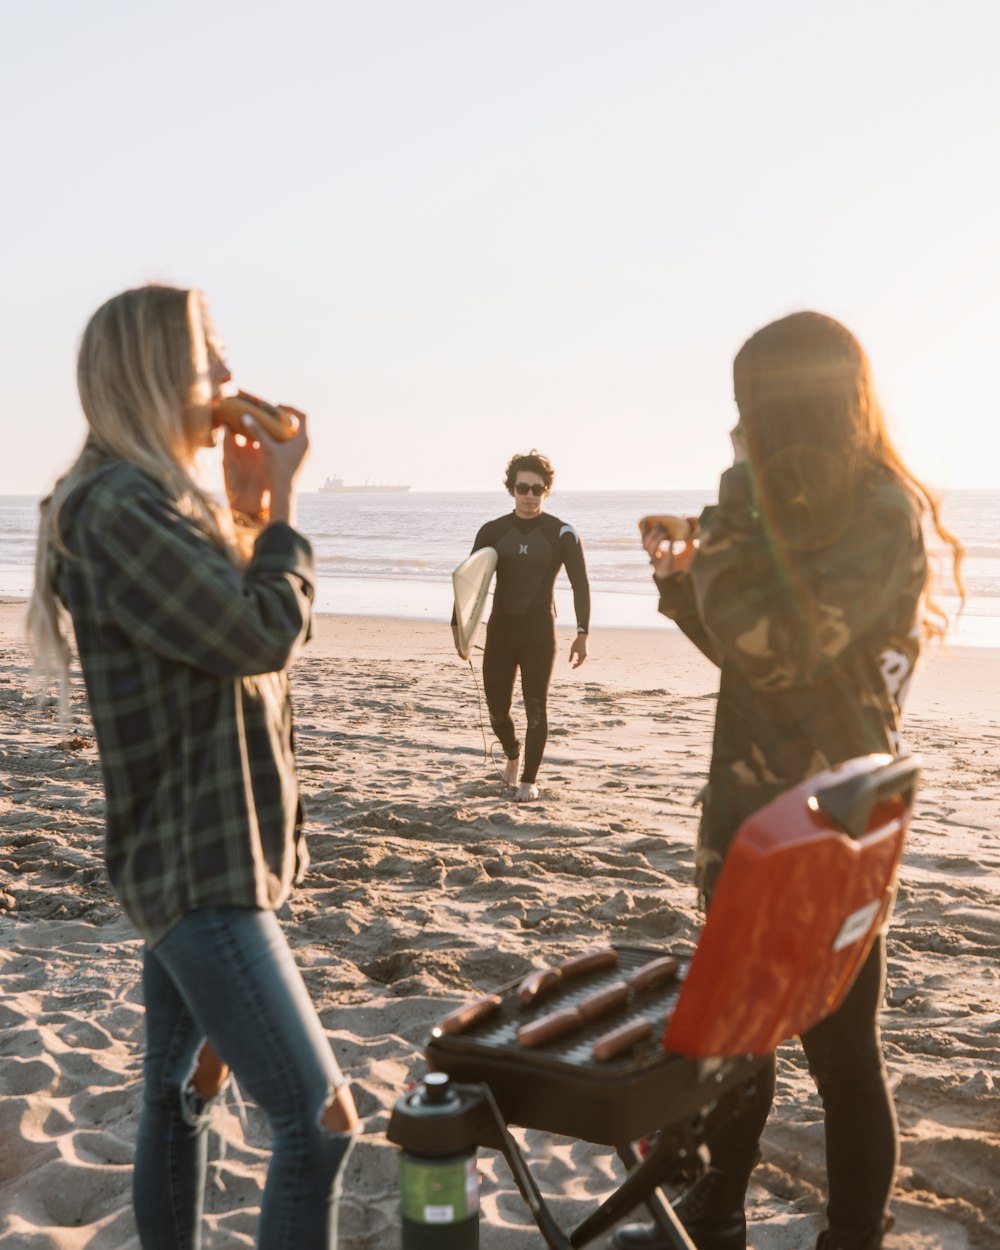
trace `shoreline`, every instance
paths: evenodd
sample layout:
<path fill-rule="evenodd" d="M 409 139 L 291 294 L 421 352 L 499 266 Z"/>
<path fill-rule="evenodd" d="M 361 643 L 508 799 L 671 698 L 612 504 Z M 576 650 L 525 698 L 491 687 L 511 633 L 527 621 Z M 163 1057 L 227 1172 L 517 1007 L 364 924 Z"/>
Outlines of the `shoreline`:
<path fill-rule="evenodd" d="M 450 575 L 428 577 L 356 573 L 320 574 L 315 583 L 314 613 L 342 617 L 360 616 L 404 621 L 447 624 L 454 599 Z M 591 582 L 591 621 L 594 631 L 621 630 L 629 632 L 677 628 L 656 613 L 656 592 L 644 566 L 638 579 L 614 584 Z M 954 596 L 940 594 L 941 605 L 950 615 L 949 647 L 957 651 L 1000 650 L 1000 599 L 986 596 L 970 600 L 960 615 Z M 0 565 L 0 602 L 29 599 L 34 575 L 33 568 L 23 567 L 15 577 L 9 568 Z M 565 578 L 558 578 L 554 591 L 557 621 L 571 623 L 575 618 L 573 595 Z"/>
<path fill-rule="evenodd" d="M 674 627 L 662 617 L 662 628 L 655 623 L 645 627 L 595 627 L 590 634 L 590 654 L 584 667 L 573 673 L 565 661 L 574 632 L 571 626 L 556 625 L 559 646 L 553 683 L 556 689 L 564 681 L 584 680 L 601 681 L 638 691 L 650 691 L 669 686 L 685 693 L 715 693 L 719 671 Z M 292 672 L 310 657 L 320 660 L 350 659 L 381 649 L 390 659 L 438 659 L 457 673 L 468 667 L 454 654 L 447 622 L 399 617 L 316 612 L 314 634 L 294 664 Z M 904 722 L 912 716 L 949 713 L 988 719 L 1000 713 L 994 694 L 1000 683 L 1000 648 L 950 646 L 926 645 L 907 700 Z M 20 631 L 18 619 L 26 609 L 27 599 L 0 596 L 0 638 L 14 639 Z M 403 648 L 394 640 L 405 633 Z"/>

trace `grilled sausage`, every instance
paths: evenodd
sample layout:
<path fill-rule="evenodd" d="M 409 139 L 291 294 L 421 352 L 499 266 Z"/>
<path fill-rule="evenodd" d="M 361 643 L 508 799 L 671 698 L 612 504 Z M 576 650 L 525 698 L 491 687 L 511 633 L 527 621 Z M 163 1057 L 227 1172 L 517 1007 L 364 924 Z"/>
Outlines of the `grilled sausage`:
<path fill-rule="evenodd" d="M 559 969 L 547 967 L 529 974 L 521 983 L 517 991 L 517 998 L 522 1005 L 529 1006 L 560 983 L 563 976 Z"/>
<path fill-rule="evenodd" d="M 558 970 L 562 977 L 567 980 L 583 976 L 591 972 L 616 967 L 618 962 L 618 953 L 614 948 L 608 947 L 572 958 L 559 965 Z"/>
<path fill-rule="evenodd" d="M 602 1035 L 593 1043 L 592 1054 L 597 1062 L 606 1062 L 626 1052 L 653 1032 L 653 1024 L 645 1018 L 631 1021 Z"/>
<path fill-rule="evenodd" d="M 459 1034 L 488 1018 L 500 1007 L 502 1000 L 500 996 L 494 994 L 481 997 L 455 1010 L 441 1020 L 432 1032 L 436 1035 L 442 1033 Z"/>
<path fill-rule="evenodd" d="M 541 1046 L 577 1028 L 584 1021 L 577 1007 L 571 1007 L 550 1013 L 520 1028 L 517 1032 L 517 1042 L 524 1047 L 534 1047 Z"/>
<path fill-rule="evenodd" d="M 679 970 L 679 962 L 675 957 L 665 956 L 650 961 L 633 972 L 626 978 L 630 987 L 638 992 L 651 988 L 655 985 L 674 978 Z"/>
<path fill-rule="evenodd" d="M 623 981 L 616 981 L 610 985 L 590 995 L 578 1004 L 578 1009 L 583 1017 L 589 1021 L 595 1020 L 621 1007 L 628 1001 L 631 992 L 628 985 Z"/>

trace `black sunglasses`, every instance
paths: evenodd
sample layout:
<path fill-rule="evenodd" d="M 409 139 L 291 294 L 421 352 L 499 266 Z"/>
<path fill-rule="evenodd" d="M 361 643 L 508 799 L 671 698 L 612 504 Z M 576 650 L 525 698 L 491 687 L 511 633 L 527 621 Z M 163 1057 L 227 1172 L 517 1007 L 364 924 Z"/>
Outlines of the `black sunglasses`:
<path fill-rule="evenodd" d="M 522 495 L 532 494 L 536 497 L 540 497 L 544 494 L 546 487 L 542 484 L 530 484 L 523 482 L 518 482 L 515 486 L 515 490 L 517 494 Z"/>

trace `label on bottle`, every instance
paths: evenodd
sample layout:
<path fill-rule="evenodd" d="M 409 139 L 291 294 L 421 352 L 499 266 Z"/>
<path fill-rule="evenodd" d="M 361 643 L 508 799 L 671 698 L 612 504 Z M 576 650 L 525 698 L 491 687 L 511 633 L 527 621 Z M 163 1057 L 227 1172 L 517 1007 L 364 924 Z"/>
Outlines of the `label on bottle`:
<path fill-rule="evenodd" d="M 444 1159 L 422 1159 L 403 1153 L 400 1156 L 400 1185 L 402 1213 L 408 1219 L 417 1223 L 441 1225 L 460 1222 L 476 1214 L 479 1208 L 479 1184 L 475 1155 Z"/>

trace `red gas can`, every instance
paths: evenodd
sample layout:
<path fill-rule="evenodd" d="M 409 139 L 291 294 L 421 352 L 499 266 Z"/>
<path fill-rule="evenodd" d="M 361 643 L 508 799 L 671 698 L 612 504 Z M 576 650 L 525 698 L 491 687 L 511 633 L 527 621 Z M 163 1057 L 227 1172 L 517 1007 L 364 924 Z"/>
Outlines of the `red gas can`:
<path fill-rule="evenodd" d="M 852 983 L 889 912 L 919 773 L 919 760 L 871 754 L 817 775 L 782 795 L 744 823 L 730 848 L 701 936 L 676 1007 L 664 1033 L 664 1049 L 691 1057 L 767 1053 L 787 1038 L 808 1030 L 837 1006 Z"/>

